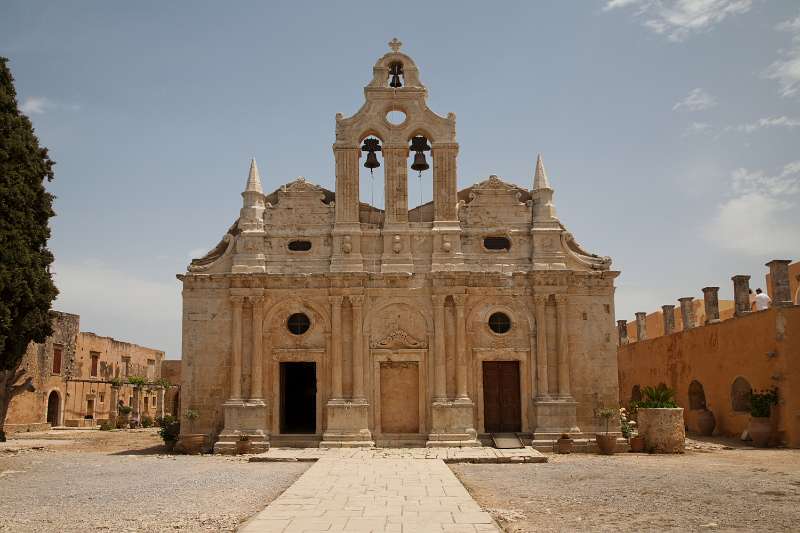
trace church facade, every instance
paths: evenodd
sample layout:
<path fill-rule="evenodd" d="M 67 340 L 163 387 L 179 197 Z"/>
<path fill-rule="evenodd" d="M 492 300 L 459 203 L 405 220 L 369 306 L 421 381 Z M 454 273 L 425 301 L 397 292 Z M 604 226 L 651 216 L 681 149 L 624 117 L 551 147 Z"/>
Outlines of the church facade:
<path fill-rule="evenodd" d="M 194 260 L 179 277 L 183 285 L 183 333 L 182 406 L 200 413 L 191 431 L 208 435 L 216 453 L 231 453 L 244 435 L 257 450 L 273 445 L 346 446 L 477 446 L 491 433 L 515 433 L 536 442 L 552 441 L 562 433 L 590 434 L 600 427 L 597 408 L 618 406 L 617 347 L 614 320 L 614 278 L 610 259 L 584 251 L 556 216 L 551 187 L 541 157 L 537 160 L 530 191 L 492 176 L 464 190 L 457 191 L 455 115 L 440 116 L 429 109 L 417 67 L 395 39 L 375 65 L 362 108 L 350 117 L 336 114 L 334 192 L 299 178 L 265 195 L 256 163 L 252 161 L 239 217 L 207 256 Z M 359 165 L 384 169 L 385 210 L 359 200 Z M 408 210 L 408 168 L 432 175 L 433 201 Z M 404 116 L 400 122 L 388 118 L 399 111 Z M 188 434 L 189 420 L 181 425 Z"/>

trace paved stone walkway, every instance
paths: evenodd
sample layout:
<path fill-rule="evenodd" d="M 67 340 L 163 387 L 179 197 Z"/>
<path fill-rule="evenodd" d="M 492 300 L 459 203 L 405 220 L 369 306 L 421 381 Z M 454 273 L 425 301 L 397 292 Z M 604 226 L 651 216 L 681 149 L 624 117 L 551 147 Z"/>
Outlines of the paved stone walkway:
<path fill-rule="evenodd" d="M 347 458 L 348 453 L 337 453 L 320 459 L 277 499 L 239 529 L 243 533 L 290 532 L 390 532 L 395 533 L 456 532 L 461 533 L 500 532 L 490 516 L 481 509 L 442 460 L 410 457 L 383 458 L 371 457 L 363 452 Z"/>

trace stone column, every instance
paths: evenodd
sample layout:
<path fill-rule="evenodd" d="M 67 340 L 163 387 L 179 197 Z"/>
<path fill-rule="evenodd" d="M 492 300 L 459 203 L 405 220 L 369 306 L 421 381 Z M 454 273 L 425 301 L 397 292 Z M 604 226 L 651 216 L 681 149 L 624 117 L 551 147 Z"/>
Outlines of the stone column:
<path fill-rule="evenodd" d="M 674 305 L 662 305 L 662 314 L 664 330 L 664 335 L 668 335 L 672 334 L 675 330 Z"/>
<path fill-rule="evenodd" d="M 562 294 L 557 294 L 556 299 L 558 342 L 558 387 L 559 397 L 564 398 L 570 397 L 570 359 L 568 337 L 567 295 Z"/>
<path fill-rule="evenodd" d="M 434 311 L 434 394 L 433 396 L 434 402 L 447 400 L 446 389 L 446 376 L 445 329 L 444 306 L 445 295 L 433 295 L 432 299 Z"/>
<path fill-rule="evenodd" d="M 231 296 L 232 312 L 231 339 L 231 390 L 230 399 L 240 400 L 242 397 L 241 387 L 242 369 L 242 312 L 243 296 Z"/>
<path fill-rule="evenodd" d="M 693 297 L 684 297 L 677 299 L 680 303 L 681 314 L 683 325 L 683 331 L 686 331 L 694 327 Z"/>
<path fill-rule="evenodd" d="M 118 409 L 119 393 L 120 387 L 111 384 L 110 401 L 110 414 L 111 422 L 115 424 L 116 418 L 118 415 Z"/>
<path fill-rule="evenodd" d="M 164 407 L 165 399 L 165 394 L 166 390 L 164 386 L 160 387 L 158 401 L 159 405 L 158 410 L 160 414 L 158 415 L 163 419 L 165 415 L 165 405 Z"/>
<path fill-rule="evenodd" d="M 407 163 L 408 157 L 408 146 L 386 146 L 382 147 L 385 166 L 385 181 L 384 185 L 385 207 L 385 224 L 402 223 L 408 222 L 408 167 Z"/>
<path fill-rule="evenodd" d="M 635 314 L 637 330 L 637 341 L 642 341 L 647 339 L 646 322 L 646 312 L 636 312 Z"/>
<path fill-rule="evenodd" d="M 332 324 L 331 339 L 331 399 L 343 399 L 342 384 L 342 332 L 341 309 L 343 298 L 342 296 L 331 296 L 329 299 L 331 306 L 331 320 Z"/>
<path fill-rule="evenodd" d="M 250 399 L 263 399 L 263 347 L 262 343 L 263 335 L 263 316 L 264 296 L 253 296 L 248 298 L 252 304 L 252 347 L 251 370 L 251 384 Z"/>
<path fill-rule="evenodd" d="M 456 158 L 458 151 L 458 143 L 432 143 L 434 221 L 450 221 L 457 220 L 456 213 L 457 196 L 456 185 Z"/>
<path fill-rule="evenodd" d="M 790 287 L 789 268 L 790 260 L 784 260 L 776 259 L 769 262 L 764 265 L 770 268 L 770 278 L 772 286 L 772 307 L 784 307 L 792 305 L 792 296 Z"/>
<path fill-rule="evenodd" d="M 360 151 L 359 147 L 350 147 L 334 146 L 336 173 L 336 189 L 335 222 L 358 222 L 359 192 L 359 164 Z"/>
<path fill-rule="evenodd" d="M 733 282 L 734 290 L 735 316 L 741 316 L 750 313 L 749 281 L 751 276 L 747 275 L 736 275 L 731 278 Z"/>
<path fill-rule="evenodd" d="M 718 296 L 719 287 L 705 287 L 702 289 L 704 296 L 705 324 L 716 323 L 720 321 L 719 303 Z"/>
<path fill-rule="evenodd" d="M 540 398 L 545 398 L 549 397 L 547 349 L 546 328 L 546 319 L 545 306 L 547 299 L 547 295 L 534 295 L 537 347 L 536 351 L 537 355 L 536 359 L 537 365 L 538 385 L 538 389 L 537 393 Z"/>
<path fill-rule="evenodd" d="M 352 393 L 353 399 L 360 400 L 365 399 L 364 392 L 363 351 L 363 319 L 362 315 L 364 296 L 360 295 L 351 295 L 349 297 L 352 307 Z"/>
<path fill-rule="evenodd" d="M 465 295 L 455 295 L 453 298 L 455 304 L 456 316 L 456 336 L 455 340 L 456 346 L 456 398 L 459 400 L 469 400 L 467 389 L 467 371 L 466 348 L 466 326 L 464 308 L 466 297 Z"/>
<path fill-rule="evenodd" d="M 620 346 L 625 345 L 629 343 L 627 328 L 627 320 L 617 320 L 617 325 L 619 344 Z"/>

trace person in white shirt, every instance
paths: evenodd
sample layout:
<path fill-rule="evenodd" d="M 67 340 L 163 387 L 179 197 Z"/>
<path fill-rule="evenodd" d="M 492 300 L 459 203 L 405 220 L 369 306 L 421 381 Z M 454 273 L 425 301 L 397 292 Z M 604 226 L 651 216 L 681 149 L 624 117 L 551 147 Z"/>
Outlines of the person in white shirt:
<path fill-rule="evenodd" d="M 767 294 L 763 293 L 762 289 L 758 288 L 756 291 L 756 294 L 754 302 L 756 311 L 760 311 L 765 310 L 769 308 L 771 304 L 771 299 Z"/>

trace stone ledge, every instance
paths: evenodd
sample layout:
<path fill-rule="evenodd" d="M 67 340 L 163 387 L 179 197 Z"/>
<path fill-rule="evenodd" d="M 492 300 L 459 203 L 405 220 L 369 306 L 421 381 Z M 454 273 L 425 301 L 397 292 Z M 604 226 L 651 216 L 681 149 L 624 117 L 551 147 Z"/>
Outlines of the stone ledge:
<path fill-rule="evenodd" d="M 507 464 L 544 463 L 548 461 L 548 457 L 532 447 L 504 450 L 486 447 L 446 447 L 439 448 L 334 448 L 310 449 L 273 448 L 266 452 L 248 457 L 248 462 L 315 462 L 322 458 L 343 459 L 425 459 L 440 460 L 449 464 L 469 463 L 476 464 Z"/>

